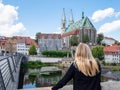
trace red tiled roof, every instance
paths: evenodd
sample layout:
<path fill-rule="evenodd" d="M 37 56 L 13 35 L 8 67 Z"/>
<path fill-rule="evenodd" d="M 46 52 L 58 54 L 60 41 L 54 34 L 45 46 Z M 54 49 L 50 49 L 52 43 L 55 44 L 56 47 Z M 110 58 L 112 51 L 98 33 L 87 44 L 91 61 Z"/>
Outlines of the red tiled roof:
<path fill-rule="evenodd" d="M 17 36 L 17 40 L 21 40 L 23 42 L 27 45 L 33 45 L 31 44 L 35 45 L 36 48 L 38 48 L 38 46 L 34 39 L 32 39 L 29 37 L 27 37 Z"/>
<path fill-rule="evenodd" d="M 71 35 L 76 35 L 78 32 L 78 30 L 73 30 L 69 32 L 63 34 L 62 37 L 65 37 Z"/>
<path fill-rule="evenodd" d="M 120 49 L 120 45 L 114 44 L 111 46 L 105 46 L 104 48 L 104 52 L 107 53 L 111 53 L 118 52 Z"/>
<path fill-rule="evenodd" d="M 43 38 L 46 39 L 50 38 L 53 39 L 61 39 L 61 34 L 43 34 L 39 33 L 38 36 L 39 39 Z"/>

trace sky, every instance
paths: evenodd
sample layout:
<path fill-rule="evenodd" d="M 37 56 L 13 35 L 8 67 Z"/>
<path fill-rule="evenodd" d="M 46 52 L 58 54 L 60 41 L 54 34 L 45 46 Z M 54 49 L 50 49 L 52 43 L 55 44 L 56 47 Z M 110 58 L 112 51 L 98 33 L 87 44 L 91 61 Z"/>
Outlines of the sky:
<path fill-rule="evenodd" d="M 37 32 L 46 33 L 59 33 L 61 32 L 60 27 L 61 29 L 61 23 L 63 8 L 65 8 L 65 12 L 67 23 L 66 22 L 66 27 L 68 26 L 69 22 L 70 10 L 72 9 L 74 21 L 75 22 L 81 19 L 82 15 L 82 11 L 83 11 L 85 16 L 89 17 L 89 18 L 93 24 L 97 31 L 97 33 L 103 33 L 105 37 L 106 36 L 111 37 L 115 39 L 120 41 L 120 7 L 119 9 L 120 0 L 0 0 L 0 36 L 17 36 L 15 35 L 28 36 L 34 38 Z"/>

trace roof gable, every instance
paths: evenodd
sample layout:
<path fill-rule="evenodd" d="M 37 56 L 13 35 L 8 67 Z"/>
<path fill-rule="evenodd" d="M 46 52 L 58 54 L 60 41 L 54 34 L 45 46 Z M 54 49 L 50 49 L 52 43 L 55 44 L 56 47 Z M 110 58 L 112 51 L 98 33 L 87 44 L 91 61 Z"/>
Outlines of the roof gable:
<path fill-rule="evenodd" d="M 93 24 L 91 22 L 88 17 L 85 17 L 83 18 L 75 23 L 74 23 L 70 25 L 66 28 L 65 33 L 68 32 L 73 31 L 71 30 L 79 29 L 77 30 L 84 28 L 94 28 Z"/>

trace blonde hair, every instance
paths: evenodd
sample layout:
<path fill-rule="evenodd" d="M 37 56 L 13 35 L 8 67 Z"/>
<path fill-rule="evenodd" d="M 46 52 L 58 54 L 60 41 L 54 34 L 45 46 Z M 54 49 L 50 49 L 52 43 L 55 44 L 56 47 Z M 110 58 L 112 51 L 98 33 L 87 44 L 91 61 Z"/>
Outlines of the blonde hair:
<path fill-rule="evenodd" d="M 86 44 L 80 43 L 76 49 L 75 57 L 75 61 L 79 70 L 84 74 L 87 76 L 92 76 L 96 75 L 97 72 L 99 72 L 98 65 L 97 61 L 95 60 L 88 45 Z"/>

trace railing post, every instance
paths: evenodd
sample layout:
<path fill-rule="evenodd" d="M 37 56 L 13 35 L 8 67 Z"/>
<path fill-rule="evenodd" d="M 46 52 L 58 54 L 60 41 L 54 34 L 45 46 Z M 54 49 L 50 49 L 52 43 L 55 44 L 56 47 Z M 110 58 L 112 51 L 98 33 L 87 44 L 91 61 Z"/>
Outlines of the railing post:
<path fill-rule="evenodd" d="M 8 58 L 7 59 L 8 65 L 11 77 L 13 82 L 15 81 L 13 76 L 12 69 L 10 65 L 10 62 Z"/>
<path fill-rule="evenodd" d="M 12 61 L 15 72 L 16 72 L 16 69 L 13 56 L 11 56 Z"/>
<path fill-rule="evenodd" d="M 0 69 L 0 85 L 1 83 L 0 87 L 1 89 L 0 90 L 3 89 L 1 90 L 6 90 L 6 89 L 3 78 L 1 71 Z"/>

